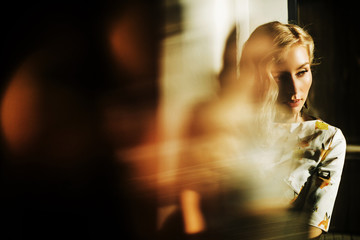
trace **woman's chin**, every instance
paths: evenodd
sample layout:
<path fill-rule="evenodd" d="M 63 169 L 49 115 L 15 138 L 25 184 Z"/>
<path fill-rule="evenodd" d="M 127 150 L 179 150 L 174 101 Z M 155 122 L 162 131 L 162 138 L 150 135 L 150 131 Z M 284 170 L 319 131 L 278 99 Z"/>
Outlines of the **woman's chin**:
<path fill-rule="evenodd" d="M 277 113 L 278 119 L 284 122 L 296 122 L 301 120 L 301 112 L 302 106 L 292 107 L 289 106 L 285 104 L 280 104 L 277 109 L 278 109 L 278 115 Z"/>

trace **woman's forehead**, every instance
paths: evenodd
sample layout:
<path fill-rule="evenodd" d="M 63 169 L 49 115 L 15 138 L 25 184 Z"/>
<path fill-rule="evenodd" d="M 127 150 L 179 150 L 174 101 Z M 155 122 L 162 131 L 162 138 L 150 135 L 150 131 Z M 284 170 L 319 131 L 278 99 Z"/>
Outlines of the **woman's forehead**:
<path fill-rule="evenodd" d="M 283 51 L 276 57 L 275 66 L 275 67 L 280 68 L 297 68 L 306 64 L 310 64 L 310 58 L 308 50 L 305 46 L 301 45 L 296 45 L 291 47 L 285 51 Z"/>

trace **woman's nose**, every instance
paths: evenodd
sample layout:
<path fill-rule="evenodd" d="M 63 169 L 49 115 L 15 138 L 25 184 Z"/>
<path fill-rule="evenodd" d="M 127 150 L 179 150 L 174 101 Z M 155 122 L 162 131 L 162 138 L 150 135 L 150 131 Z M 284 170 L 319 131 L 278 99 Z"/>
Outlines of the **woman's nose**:
<path fill-rule="evenodd" d="M 291 89 L 292 93 L 296 95 L 298 92 L 300 85 L 299 87 L 299 82 L 296 76 L 297 75 L 291 75 L 291 82 L 290 80 Z"/>
<path fill-rule="evenodd" d="M 295 95 L 298 91 L 299 85 L 298 87 L 298 82 L 296 78 L 296 75 L 292 75 L 291 73 L 283 73 L 280 79 L 280 87 L 279 85 L 280 91 L 282 91 L 288 95 Z"/>

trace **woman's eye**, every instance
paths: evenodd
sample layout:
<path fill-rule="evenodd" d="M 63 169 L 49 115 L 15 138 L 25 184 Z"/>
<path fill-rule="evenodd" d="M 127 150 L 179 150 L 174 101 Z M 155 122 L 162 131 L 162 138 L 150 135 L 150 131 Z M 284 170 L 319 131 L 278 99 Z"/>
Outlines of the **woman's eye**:
<path fill-rule="evenodd" d="M 308 69 L 303 69 L 305 70 L 302 70 L 296 73 L 296 74 L 298 77 L 302 77 L 304 75 L 306 75 L 304 74 L 308 72 Z"/>

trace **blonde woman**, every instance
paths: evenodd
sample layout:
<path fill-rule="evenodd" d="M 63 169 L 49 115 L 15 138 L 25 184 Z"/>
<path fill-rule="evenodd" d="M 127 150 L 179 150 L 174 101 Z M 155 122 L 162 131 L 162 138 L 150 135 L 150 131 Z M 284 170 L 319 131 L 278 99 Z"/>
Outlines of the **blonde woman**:
<path fill-rule="evenodd" d="M 295 141 L 293 149 L 288 149 L 288 153 L 283 155 L 278 166 L 287 161 L 290 162 L 289 175 L 284 179 L 294 193 L 292 201 L 295 208 L 309 214 L 310 238 L 319 236 L 323 231 L 328 232 L 332 212 L 340 181 L 343 167 L 346 149 L 346 142 L 341 130 L 311 116 L 305 113 L 308 95 L 312 82 L 311 68 L 314 57 L 314 43 L 312 37 L 305 31 L 297 25 L 272 22 L 260 26 L 252 33 L 244 48 L 240 66 L 241 70 L 249 75 L 252 75 L 255 86 L 255 95 L 259 100 L 263 112 L 260 116 L 264 122 L 268 119 L 277 123 L 275 133 L 278 129 L 287 131 L 282 136 Z"/>
<path fill-rule="evenodd" d="M 306 113 L 308 95 L 312 82 L 312 74 L 311 69 L 314 57 L 314 43 L 312 37 L 304 30 L 296 25 L 277 22 L 270 22 L 256 28 L 244 45 L 240 62 L 240 77 L 237 86 L 231 87 L 247 98 L 256 111 L 253 117 L 252 126 L 249 125 L 257 144 L 261 146 L 254 149 L 246 148 L 242 155 L 259 164 L 252 165 L 250 173 L 255 176 L 259 171 L 264 176 L 259 185 L 263 188 L 257 196 L 273 195 L 280 196 L 287 201 L 291 209 L 305 218 L 308 225 L 309 238 L 317 238 L 324 232 L 328 231 L 344 163 L 346 147 L 346 142 L 341 130 L 313 117 Z M 203 194 L 195 189 L 182 191 L 181 200 L 185 229 L 189 233 L 198 233 L 206 230 L 208 224 L 203 202 Z M 287 230 L 286 235 L 295 237 L 297 233 L 291 234 L 291 230 Z M 251 142 L 249 135 L 245 135 L 246 141 Z M 256 230 L 261 230 L 262 225 L 256 225 Z M 277 184 L 284 184 L 284 187 L 276 188 Z M 295 239 L 304 239 L 298 235 Z"/>

